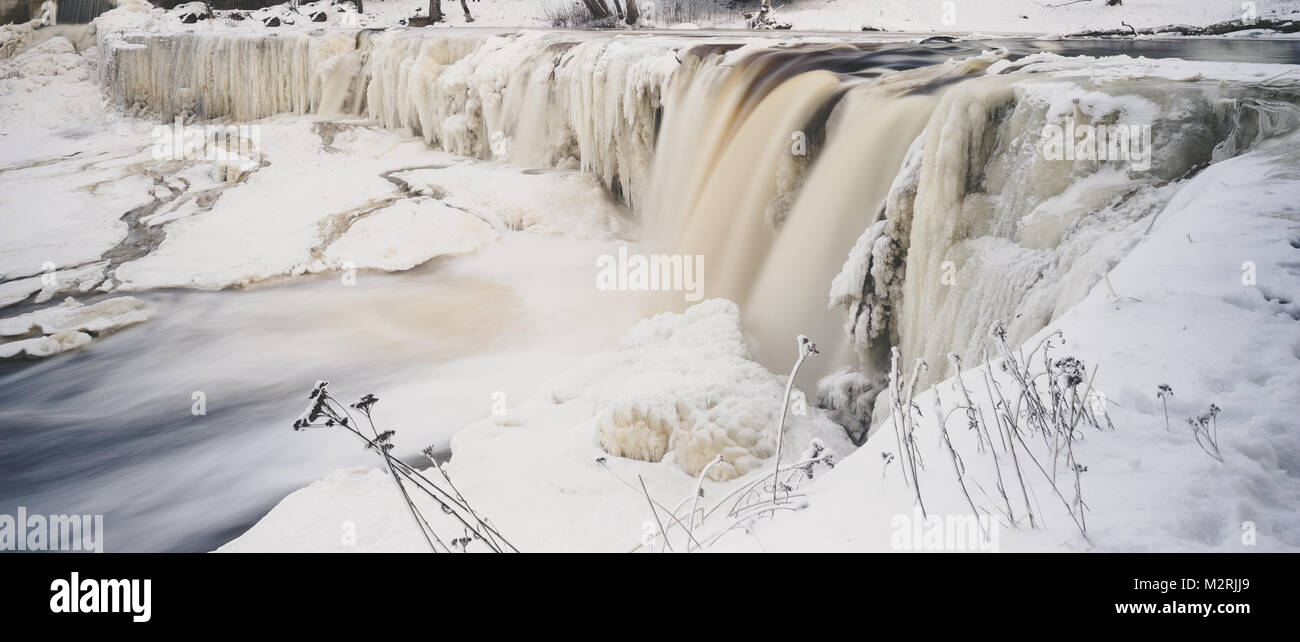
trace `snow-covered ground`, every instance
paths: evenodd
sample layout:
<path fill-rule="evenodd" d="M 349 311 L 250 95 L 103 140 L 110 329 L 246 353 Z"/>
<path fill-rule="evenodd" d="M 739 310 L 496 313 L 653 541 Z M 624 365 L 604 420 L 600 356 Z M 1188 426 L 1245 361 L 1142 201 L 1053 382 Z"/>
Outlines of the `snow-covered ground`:
<path fill-rule="evenodd" d="M 968 424 L 954 379 L 918 395 L 918 447 L 927 467 L 919 474 L 925 506 L 934 518 L 970 515 L 934 420 L 940 412 L 965 467 L 963 475 L 982 514 L 997 515 L 999 533 L 990 542 L 1001 551 L 1207 551 L 1295 550 L 1299 548 L 1300 442 L 1294 431 L 1300 375 L 1300 311 L 1291 295 L 1300 290 L 1299 160 L 1293 138 L 1212 167 L 1187 183 L 1152 221 L 1151 231 L 1082 302 L 1027 342 L 1022 354 L 1050 339 L 1053 359 L 1071 355 L 1087 364 L 1093 399 L 1100 399 L 1113 428 L 1085 429 L 1075 448 L 1087 510 L 1085 538 L 1042 472 L 1024 460 L 1028 511 L 1003 448 L 999 470 Z M 599 445 L 609 418 L 653 423 L 656 405 L 703 394 L 735 399 L 746 393 L 709 390 L 709 385 L 746 379 L 720 371 L 715 350 L 736 342 L 711 333 L 734 333 L 735 309 L 715 300 L 678 316 L 645 321 L 624 338 L 622 350 L 597 356 L 501 416 L 471 425 L 455 437 L 450 471 L 465 494 L 524 550 L 636 550 L 651 516 L 638 489 L 624 483 L 642 476 L 652 496 L 670 506 L 691 495 L 696 481 L 679 467 L 611 457 Z M 834 550 L 883 551 L 945 546 L 943 538 L 913 543 L 911 527 L 916 496 L 903 479 L 891 420 L 878 427 L 865 445 L 804 487 L 806 507 L 731 533 L 716 544 L 718 550 L 779 551 Z M 256 527 L 221 550 L 420 551 L 424 546 L 384 472 L 364 469 L 338 472 L 288 497 Z M 818 412 L 797 422 L 787 438 L 800 449 L 815 435 L 840 454 L 852 450 Z M 1212 403 L 1224 410 L 1217 419 L 1222 463 L 1200 449 L 1184 419 L 1205 413 Z M 990 394 L 985 372 L 1004 390 L 1013 386 L 999 359 L 987 366 L 970 362 L 962 383 L 980 403 Z M 703 482 L 708 506 L 746 481 Z M 659 348 L 671 368 L 655 367 L 648 358 L 658 346 L 637 343 L 648 333 L 673 347 Z M 659 389 L 654 378 L 673 377 L 672 368 L 702 379 Z M 628 400 L 608 397 L 601 380 L 636 390 Z M 778 403 L 774 382 L 750 387 L 767 404 Z M 338 538 L 340 523 L 357 525 L 355 545 Z M 1009 520 L 995 488 L 1000 475 L 1012 507 Z M 1172 386 L 1167 419 L 1157 395 L 1160 384 Z M 1031 451 L 1049 468 L 1048 450 L 1026 435 Z M 1056 482 L 1069 499 L 1071 476 L 1062 463 Z M 1251 260 L 1258 281 L 1243 283 L 1242 261 Z M 1253 548 L 1243 544 L 1243 527 L 1258 534 Z M 683 462 L 680 451 L 664 461 Z M 1029 512 L 1040 528 L 1028 527 Z"/>
<path fill-rule="evenodd" d="M 1061 35 L 1089 31 L 1124 31 L 1186 26 L 1207 26 L 1226 22 L 1283 21 L 1300 18 L 1300 0 L 1128 0 L 1116 6 L 1106 6 L 1106 0 L 805 0 L 774 2 L 776 19 L 797 31 L 860 32 L 866 30 L 926 33 Z M 287 3 L 253 11 L 216 11 L 211 19 L 202 3 L 186 3 L 168 11 L 153 9 L 151 18 L 138 18 L 136 26 L 150 29 L 201 32 L 235 27 L 252 31 L 310 30 L 333 26 L 360 27 L 395 27 L 427 14 L 428 0 L 375 0 L 364 2 L 362 14 L 338 0 L 321 0 L 290 7 Z M 443 0 L 445 20 L 432 28 L 490 27 L 495 28 L 579 27 L 570 16 L 584 17 L 579 0 L 487 0 L 469 3 L 475 21 L 467 23 L 457 0 Z M 746 28 L 744 14 L 757 9 L 760 0 L 638 0 L 642 15 L 637 29 L 707 29 L 737 30 Z M 13 26 L 0 33 L 0 43 L 19 40 L 31 35 L 26 26 Z M 1266 31 L 1245 29 L 1238 35 L 1249 37 L 1268 35 Z M 0 58 L 6 55 L 5 46 L 0 45 Z"/>
<path fill-rule="evenodd" d="M 1086 0 L 1082 2 L 1023 0 L 791 0 L 773 2 L 778 20 L 790 24 L 794 30 L 819 31 L 860 31 L 864 28 L 907 32 L 1064 34 L 1092 30 L 1128 29 L 1125 24 L 1141 29 L 1168 26 L 1207 25 L 1230 21 L 1295 16 L 1300 10 L 1300 3 L 1293 0 L 1256 0 L 1247 4 L 1233 0 L 1127 0 L 1118 6 L 1107 7 L 1104 0 Z M 744 29 L 744 13 L 758 8 L 758 0 L 738 4 L 733 0 L 640 0 L 643 23 L 656 28 L 691 28 Z M 563 9 L 579 4 L 576 0 L 492 0 L 469 4 L 477 26 L 549 27 L 548 17 L 564 13 Z M 419 0 L 377 0 L 363 6 L 378 24 L 395 24 L 398 19 L 423 14 L 428 4 Z M 457 2 L 443 1 L 448 26 L 465 25 Z"/>
<path fill-rule="evenodd" d="M 864 90 L 859 102 L 910 125 L 892 152 L 904 170 L 880 176 L 889 196 L 878 228 L 869 228 L 877 204 L 839 203 L 854 226 L 843 245 L 868 228 L 835 287 L 835 307 L 876 306 L 879 335 L 904 346 L 904 384 L 918 356 L 930 361 L 913 400 L 890 407 L 891 390 L 849 413 L 876 421 L 860 449 L 834 420 L 879 380 L 879 347 L 854 336 L 826 341 L 858 349 L 864 375 L 838 379 L 859 389 L 818 406 L 797 388 L 785 409 L 786 368 L 800 352 L 793 336 L 756 354 L 744 302 L 716 299 L 650 317 L 642 297 L 593 288 L 593 259 L 643 240 L 638 208 L 700 193 L 768 235 L 766 186 L 740 195 L 747 166 L 673 184 L 674 166 L 656 157 L 656 137 L 694 131 L 662 110 L 686 104 L 707 128 L 679 139 L 685 158 L 744 163 L 773 159 L 787 143 L 750 147 L 741 133 L 800 127 L 836 89 L 863 89 L 819 70 L 754 99 L 738 85 L 731 108 L 751 119 L 732 129 L 708 119 L 721 86 L 746 55 L 782 57 L 781 40 L 727 39 L 728 57 L 680 72 L 686 39 L 467 33 L 432 39 L 412 30 L 369 35 L 365 60 L 373 76 L 364 108 L 346 80 L 360 68 L 362 37 L 340 30 L 275 39 L 289 71 L 247 84 L 243 69 L 211 70 L 197 51 L 256 63 L 266 26 L 210 20 L 184 26 L 176 16 L 129 1 L 97 23 L 98 47 L 12 29 L 4 37 L 37 43 L 0 61 L 0 282 L 0 357 L 32 358 L 94 348 L 102 335 L 175 327 L 147 298 L 165 288 L 221 289 L 233 306 L 258 293 L 265 313 L 278 285 L 315 278 L 282 300 L 308 318 L 354 323 L 357 341 L 332 344 L 342 357 L 427 358 L 428 365 L 385 374 L 376 416 L 396 429 L 400 457 L 452 436 L 448 471 L 465 497 L 521 550 L 657 551 L 664 514 L 689 522 L 665 529 L 678 550 L 892 550 L 925 548 L 910 539 L 915 510 L 940 519 L 982 515 L 984 542 L 1001 551 L 1300 550 L 1300 443 L 1294 419 L 1300 382 L 1300 152 L 1296 151 L 1295 66 L 1127 58 L 1079 59 L 1046 54 L 1010 63 L 994 52 L 904 75 L 888 91 L 935 90 L 895 115 Z M 425 545 L 385 470 L 347 467 L 289 495 L 224 551 L 418 551 Z M 1138 26 L 1231 20 L 1240 7 L 1144 2 L 1113 8 L 1050 8 L 957 1 L 955 25 L 936 21 L 915 2 L 859 3 L 805 0 L 780 10 L 798 28 L 1058 32 L 1113 27 L 1113 15 Z M 1067 115 L 1101 123 L 1192 124 L 1158 140 L 1155 171 L 1054 165 L 1037 156 L 1027 133 Z M 1024 371 L 1045 392 L 1081 359 L 1085 375 L 1066 385 L 1070 441 L 1031 426 L 988 329 L 1002 322 Z M 423 271 L 438 275 L 428 294 L 452 302 L 429 314 L 402 286 L 335 301 L 385 311 L 379 318 L 342 314 L 321 284 Z M 225 164 L 160 152 L 160 146 L 209 123 L 236 124 L 241 159 Z M 531 1 L 473 2 L 480 26 L 536 23 Z M 916 276 L 954 258 L 966 306 Z M 234 371 L 266 368 L 274 355 L 226 361 L 217 346 L 192 346 L 196 356 Z M 775 515 L 762 514 L 777 453 L 776 424 L 786 415 L 781 479 Z M 165 42 L 115 29 L 246 38 Z M 905 209 L 913 248 L 900 260 L 892 226 Z M 257 453 L 282 484 L 304 468 Z M 362 20 L 392 20 L 403 3 L 376 1 Z M 1211 407 L 1215 446 L 1188 424 Z M 306 328 L 287 355 L 303 356 L 322 335 Z M 846 135 L 855 122 L 843 114 L 828 119 L 828 136 Z M 481 389 L 508 389 L 485 419 Z M 1014 114 L 1004 131 L 983 128 L 1002 107 Z M 948 352 L 962 352 L 960 389 L 949 376 Z M 820 307 L 832 282 L 808 285 Z M 962 154 L 996 138 L 996 154 Z M 771 181 L 798 182 L 784 165 Z M 914 429 L 914 447 L 896 436 Z"/>
<path fill-rule="evenodd" d="M 1053 362 L 1071 356 L 1084 361 L 1087 389 L 1077 390 L 1103 428 L 1081 430 L 1069 464 L 1030 433 L 1021 436 L 1024 488 L 1012 479 L 1007 443 L 980 445 L 977 433 L 968 429 L 963 398 L 949 379 L 916 396 L 918 451 L 926 462 L 918 477 L 926 507 L 933 518 L 970 515 L 933 417 L 943 415 L 978 513 L 994 518 L 999 534 L 990 544 L 1001 551 L 1290 550 L 1299 545 L 1295 515 L 1297 445 L 1290 420 L 1297 379 L 1296 266 L 1295 137 L 1263 142 L 1255 152 L 1217 163 L 1195 177 L 1163 188 L 1155 209 L 1139 208 L 1122 229 L 1137 229 L 1137 245 L 1114 264 L 1083 298 L 1018 347 L 1033 378 L 1041 380 L 1043 351 L 1050 349 Z M 635 435 L 642 441 L 692 415 L 679 407 L 666 428 L 656 416 L 654 394 L 684 403 L 696 394 L 743 399 L 747 392 L 711 392 L 716 375 L 663 389 L 640 379 L 647 364 L 620 351 L 594 358 L 505 415 L 470 426 L 456 437 L 450 471 L 477 506 L 526 550 L 632 550 L 642 545 L 651 516 L 633 479 L 643 478 L 651 496 L 669 506 L 691 496 L 707 452 L 687 459 L 675 448 L 658 466 L 635 460 L 661 458 L 665 450 L 625 459 L 608 456 L 633 452 L 607 440 L 608 422 L 644 424 Z M 891 419 L 884 420 L 866 443 L 829 474 L 818 472 L 791 514 L 747 525 L 710 544 L 720 550 L 899 550 L 952 546 L 946 539 L 912 541 L 915 501 L 915 490 L 904 482 Z M 419 550 L 423 545 L 381 472 L 340 472 L 289 497 L 258 526 L 225 550 Z M 1103 86 L 1140 79 L 1203 82 L 1265 81 L 1291 71 L 1285 67 L 1115 60 L 1082 63 Z M 649 328 L 669 341 L 690 345 L 703 318 L 723 325 L 719 301 L 633 329 L 623 345 L 636 345 Z M 986 366 L 968 357 L 965 385 L 987 423 L 995 413 L 991 395 L 1008 395 L 1013 383 L 996 360 Z M 1202 416 L 1213 404 L 1220 409 L 1219 461 L 1202 448 L 1184 418 Z M 1061 80 L 1079 76 L 1080 62 L 1054 55 L 1020 63 Z M 706 506 L 769 473 L 759 468 L 738 479 L 704 480 Z M 600 379 L 626 383 L 652 399 L 626 401 L 603 394 Z M 831 431 L 791 435 L 797 450 L 813 435 L 842 456 L 847 445 Z M 1087 507 L 1079 529 L 1071 516 L 1073 465 L 1081 465 L 1079 494 Z M 357 524 L 357 542 L 339 540 L 336 523 Z M 1086 109 L 1102 113 L 1115 106 L 1093 93 Z M 1160 384 L 1172 386 L 1167 413 L 1158 396 Z M 724 531 L 734 524 L 716 520 L 698 528 Z M 1122 108 L 1144 110 L 1143 102 L 1121 97 Z M 675 360 L 694 376 L 690 353 Z M 1220 337 L 1226 327 L 1235 329 L 1230 346 Z M 1027 85 L 1026 96 L 1042 96 L 1039 85 Z M 1027 231 L 1040 224 L 1030 215 L 1022 223 Z M 811 422 L 825 421 L 821 411 L 812 410 Z M 742 428 L 748 421 L 735 415 L 731 424 Z M 1244 528 L 1257 548 L 1245 548 Z M 711 349 L 730 341 L 710 337 Z M 1263 362 L 1239 357 L 1268 354 Z M 1076 89 L 1056 87 L 1066 98 Z M 766 397 L 780 393 L 768 383 Z"/>

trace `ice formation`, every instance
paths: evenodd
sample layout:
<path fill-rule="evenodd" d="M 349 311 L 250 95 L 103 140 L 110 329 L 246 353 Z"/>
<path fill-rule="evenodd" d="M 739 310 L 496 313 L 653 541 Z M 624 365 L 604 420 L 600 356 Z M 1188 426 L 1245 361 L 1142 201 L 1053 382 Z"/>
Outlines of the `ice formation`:
<path fill-rule="evenodd" d="M 635 204 L 640 198 L 653 152 L 656 116 L 665 83 L 678 64 L 672 47 L 664 44 L 534 33 L 499 35 L 429 30 L 370 32 L 178 34 L 137 34 L 100 39 L 107 63 L 105 82 L 116 103 L 167 119 L 177 116 L 248 121 L 280 113 L 361 113 L 391 128 L 415 133 L 443 150 L 470 157 L 508 159 L 522 165 L 579 168 L 599 176 L 606 186 Z"/>
<path fill-rule="evenodd" d="M 759 361 L 779 370 L 790 337 L 804 332 L 816 338 L 827 358 L 811 365 L 804 383 L 847 367 L 878 377 L 888 346 L 899 345 L 906 361 L 923 358 L 931 365 L 922 382 L 943 378 L 949 351 L 972 355 L 992 319 L 1007 321 L 1010 341 L 1024 340 L 1077 301 L 1132 247 L 1179 180 L 1296 125 L 1292 92 L 1285 83 L 1252 89 L 1227 65 L 1218 80 L 1180 74 L 1178 62 L 1150 64 L 1141 83 L 1114 74 L 1132 74 L 1130 59 L 1082 62 L 1042 54 L 1009 63 L 999 51 L 933 64 L 917 59 L 914 68 L 864 79 L 829 72 L 851 60 L 858 69 L 896 70 L 897 60 L 870 47 L 808 43 L 784 49 L 769 42 L 722 42 L 713 46 L 672 38 L 610 38 L 527 32 L 500 35 L 436 30 L 330 32 L 139 35 L 103 42 L 107 84 L 114 102 L 165 117 L 255 119 L 282 112 L 362 114 L 455 154 L 528 166 L 575 168 L 593 174 L 642 219 L 648 244 L 677 253 L 710 257 L 706 296 L 732 298 L 745 313 L 747 336 Z M 1045 127 L 1124 127 L 1149 136 L 1146 162 L 1057 162 L 1041 146 Z"/>
<path fill-rule="evenodd" d="M 723 462 L 710 468 L 708 474 L 715 482 L 737 478 L 754 470 L 775 451 L 775 428 L 784 396 L 784 379 L 751 360 L 742 330 L 739 309 L 730 301 L 714 299 L 697 304 L 681 314 L 663 313 L 638 324 L 627 333 L 616 350 L 599 356 L 553 389 L 552 398 L 561 403 L 578 400 L 594 404 L 596 434 L 606 453 L 646 461 L 671 460 L 691 475 L 696 475 L 719 454 Z M 833 444 L 843 443 L 843 433 L 834 425 L 811 416 L 807 404 L 795 397 L 787 426 L 788 440 L 802 448 L 813 435 Z M 788 357 L 792 364 L 796 355 L 792 346 Z"/>
<path fill-rule="evenodd" d="M 450 207 L 440 201 L 426 199 L 417 201 L 400 201 L 358 220 L 343 235 L 328 246 L 324 252 L 326 260 L 338 265 L 349 264 L 357 268 L 372 268 L 393 271 L 407 270 L 438 256 L 459 254 L 471 251 L 497 238 L 497 232 L 487 223 L 470 213 Z"/>
<path fill-rule="evenodd" d="M 0 358 L 26 357 L 44 357 L 84 346 L 97 336 L 110 333 L 146 320 L 151 316 L 151 311 L 142 300 L 132 297 L 119 297 L 107 299 L 90 305 L 83 304 L 70 297 L 60 304 L 0 320 Z"/>

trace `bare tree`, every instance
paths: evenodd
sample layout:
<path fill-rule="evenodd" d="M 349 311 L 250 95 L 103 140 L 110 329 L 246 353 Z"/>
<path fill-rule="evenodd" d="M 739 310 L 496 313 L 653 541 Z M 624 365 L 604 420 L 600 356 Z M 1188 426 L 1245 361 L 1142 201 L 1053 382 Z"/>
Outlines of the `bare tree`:
<path fill-rule="evenodd" d="M 608 18 L 611 14 L 610 10 L 604 0 L 582 0 L 585 5 L 594 19 L 601 19 Z"/>
<path fill-rule="evenodd" d="M 440 2 L 442 0 L 429 0 L 429 6 L 428 13 L 430 23 L 441 22 L 444 18 Z"/>
<path fill-rule="evenodd" d="M 639 19 L 639 13 L 638 0 L 627 0 L 626 23 L 629 25 L 635 25 Z"/>
<path fill-rule="evenodd" d="M 460 0 L 460 2 L 464 15 L 466 22 L 469 23 L 474 22 L 474 19 L 467 5 L 467 0 Z"/>

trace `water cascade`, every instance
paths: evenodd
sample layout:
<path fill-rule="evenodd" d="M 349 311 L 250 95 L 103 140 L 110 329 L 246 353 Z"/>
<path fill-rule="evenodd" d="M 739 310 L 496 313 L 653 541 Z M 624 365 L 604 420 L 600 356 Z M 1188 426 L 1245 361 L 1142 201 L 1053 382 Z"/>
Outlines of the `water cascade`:
<path fill-rule="evenodd" d="M 798 42 L 525 32 L 498 36 L 479 31 L 391 30 L 277 35 L 131 35 L 124 46 L 106 44 L 105 86 L 117 104 L 152 116 L 247 121 L 285 112 L 368 118 L 452 153 L 527 166 L 579 169 L 594 174 L 643 221 L 643 246 L 657 252 L 704 256 L 704 296 L 731 298 L 741 306 L 754 355 L 775 372 L 789 368 L 796 333 L 810 334 L 822 347 L 824 358 L 809 364 L 798 383 L 807 390 L 823 376 L 823 401 L 865 424 L 892 346 L 899 346 L 906 361 L 924 358 L 930 366 L 922 383 L 938 381 L 948 373 L 948 352 L 978 364 L 980 343 L 994 321 L 1004 322 L 1012 345 L 1025 340 L 1088 293 L 1141 237 L 1184 178 L 1298 126 L 1294 84 L 1106 76 L 1104 63 L 1079 64 L 1050 54 L 1018 59 L 967 45 Z M 1043 132 L 1068 126 L 1121 131 L 1129 147 L 1096 148 L 1113 153 L 1064 163 L 1044 152 Z M 677 293 L 656 303 L 662 309 L 687 305 Z"/>
<path fill-rule="evenodd" d="M 116 3 L 110 0 L 57 0 L 57 24 L 83 24 L 90 23 L 99 15 L 115 8 Z"/>

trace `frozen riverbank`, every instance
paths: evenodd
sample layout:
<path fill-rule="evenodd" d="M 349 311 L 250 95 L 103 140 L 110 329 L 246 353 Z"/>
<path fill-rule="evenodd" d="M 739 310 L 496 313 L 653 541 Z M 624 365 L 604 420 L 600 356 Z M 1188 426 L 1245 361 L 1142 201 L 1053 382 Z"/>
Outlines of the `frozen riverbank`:
<path fill-rule="evenodd" d="M 1114 408 L 1115 431 L 1090 435 L 1077 456 L 1105 458 L 1106 479 L 1089 489 L 1087 510 L 1115 506 L 1089 540 L 1051 507 L 1055 485 L 1029 481 L 1022 504 L 1002 507 L 987 482 L 976 513 L 1004 517 L 1008 548 L 1136 549 L 1135 529 L 1161 529 L 1154 548 L 1223 548 L 1237 522 L 1264 524 L 1268 548 L 1293 548 L 1292 526 L 1266 498 L 1291 496 L 1294 447 L 1276 422 L 1290 409 L 1277 402 L 1254 423 L 1239 414 L 1254 397 L 1217 389 L 1207 378 L 1165 382 L 1125 362 L 1182 350 L 1152 307 L 1133 308 L 1143 345 L 1088 352 L 1104 322 L 1098 299 L 1117 306 L 1179 292 L 1169 281 L 1126 291 L 1115 278 L 1149 264 L 1189 272 L 1191 255 L 1161 226 L 1166 216 L 1218 235 L 1210 217 L 1240 204 L 1269 220 L 1216 258 L 1217 270 L 1249 251 L 1258 273 L 1241 300 L 1252 318 L 1244 345 L 1291 332 L 1289 260 L 1273 252 L 1292 226 L 1283 138 L 1296 127 L 1294 66 L 1030 54 L 1046 45 L 1021 41 L 981 54 L 986 43 L 831 42 L 822 40 L 433 31 L 133 35 L 81 53 L 54 39 L 5 63 L 6 134 L 25 145 L 0 172 L 12 214 L 39 211 L 48 193 L 64 201 L 47 218 L 28 216 L 0 253 L 9 319 L 75 294 L 88 303 L 128 290 L 152 307 L 151 319 L 52 361 L 8 371 L 6 456 L 50 446 L 34 439 L 36 425 L 81 457 L 99 444 L 105 458 L 86 457 L 87 481 L 68 481 L 37 465 L 17 467 L 15 501 L 50 503 L 84 495 L 140 529 L 123 548 L 201 548 L 261 512 L 272 498 L 328 469 L 368 463 L 354 444 L 287 431 L 309 382 L 328 378 L 339 395 L 379 394 L 404 458 L 472 423 L 452 440 L 451 469 L 478 505 L 529 550 L 629 550 L 641 544 L 649 514 L 631 485 L 639 474 L 659 502 L 676 506 L 718 454 L 704 487 L 708 498 L 765 478 L 795 333 L 812 333 L 824 350 L 802 372 L 788 456 L 832 450 L 855 488 L 903 454 L 889 445 L 888 347 L 900 346 L 904 364 L 927 360 L 918 391 L 947 378 L 949 351 L 978 366 L 990 323 L 1002 320 L 1011 346 L 1027 346 L 1091 309 L 1057 348 L 1084 355 Z M 229 550 L 337 550 L 340 523 L 353 523 L 364 550 L 402 550 L 419 541 L 382 475 L 349 471 L 289 497 Z M 1168 475 L 1152 480 L 1154 499 L 1186 497 L 1207 456 L 1180 437 L 1151 439 L 1142 390 L 1163 384 L 1224 409 L 1218 420 L 1244 422 L 1245 447 L 1222 438 L 1226 485 L 1203 513 L 1166 513 L 1122 499 L 1114 452 L 1149 446 Z M 639 248 L 704 258 L 703 296 L 732 298 L 644 323 L 641 297 L 600 291 L 596 259 L 633 239 Z M 819 458 L 807 501 L 861 502 L 831 526 L 814 510 L 818 547 L 880 550 L 883 540 L 845 535 L 868 521 L 878 529 L 908 502 L 896 488 L 878 505 L 823 490 Z M 232 166 L 158 156 L 156 128 L 234 125 L 257 159 Z M 1045 127 L 1135 127 L 1140 145 L 1118 158 L 1051 159 L 1038 143 Z M 1206 341 L 1226 327 L 1216 280 L 1242 278 L 1239 269 L 1205 275 L 1186 297 L 1187 315 L 1215 318 L 1190 340 Z M 962 510 L 940 457 L 918 478 L 947 512 Z M 756 547 L 785 524 L 780 518 L 740 536 L 710 539 L 723 548 Z M 1296 368 L 1280 357 L 1256 383 L 1269 398 Z M 1201 42 L 1139 42 L 1153 56 L 1203 53 Z M 1223 201 L 1193 213 L 1186 201 L 1218 180 Z M 854 432 L 875 424 L 868 450 L 855 452 L 833 417 Z M 918 397 L 928 415 L 937 390 L 949 414 L 958 409 L 941 385 Z M 1161 260 L 1124 267 L 1129 255 L 1154 243 Z M 168 530 L 214 500 L 211 521 Z M 1293 60 L 1285 43 L 1250 43 L 1271 48 L 1266 60 Z M 1092 42 L 1049 45 L 1057 53 L 1100 46 Z M 778 547 L 797 546 L 799 535 L 776 535 Z M 1025 529 L 1028 506 L 1046 525 Z M 82 380 L 54 386 L 71 366 Z M 106 79 L 107 109 L 91 79 Z M 849 366 L 819 389 L 817 376 Z M 95 424 L 129 421 L 99 434 Z M 223 418 L 219 400 L 238 400 Z M 691 300 L 670 292 L 679 311 Z"/>

